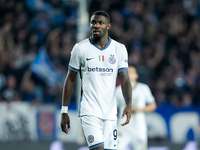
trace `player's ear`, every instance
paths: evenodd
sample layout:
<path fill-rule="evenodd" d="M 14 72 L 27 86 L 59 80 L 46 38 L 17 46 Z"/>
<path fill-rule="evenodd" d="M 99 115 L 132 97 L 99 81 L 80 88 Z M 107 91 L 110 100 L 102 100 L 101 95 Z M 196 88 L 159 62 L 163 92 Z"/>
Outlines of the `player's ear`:
<path fill-rule="evenodd" d="M 111 27 L 111 23 L 110 22 L 107 26 L 108 31 Z"/>

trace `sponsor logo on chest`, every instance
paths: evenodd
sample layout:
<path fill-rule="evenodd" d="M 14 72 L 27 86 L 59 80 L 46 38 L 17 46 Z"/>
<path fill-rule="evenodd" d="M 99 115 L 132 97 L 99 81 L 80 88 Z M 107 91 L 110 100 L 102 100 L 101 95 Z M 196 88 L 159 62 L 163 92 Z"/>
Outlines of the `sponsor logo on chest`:
<path fill-rule="evenodd" d="M 107 63 L 107 62 L 112 65 L 116 63 L 116 59 L 114 55 L 111 54 L 107 59 L 105 56 L 106 55 L 98 55 L 98 57 L 92 57 L 94 56 L 90 57 L 87 57 L 86 60 L 89 64 L 88 68 L 87 66 L 87 71 L 93 73 L 100 73 L 100 76 L 111 76 L 114 70 L 115 69 L 111 66 L 110 68 L 110 65 L 107 65 L 106 67 L 106 64 L 104 68 L 101 64 L 102 63 Z M 90 67 L 90 64 L 96 64 L 96 66 Z M 98 58 L 98 61 L 97 59 Z"/>

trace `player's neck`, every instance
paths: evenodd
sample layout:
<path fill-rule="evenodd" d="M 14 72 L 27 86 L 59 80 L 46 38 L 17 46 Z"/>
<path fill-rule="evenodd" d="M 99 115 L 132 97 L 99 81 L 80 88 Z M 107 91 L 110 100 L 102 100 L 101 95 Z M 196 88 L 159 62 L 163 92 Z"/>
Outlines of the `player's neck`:
<path fill-rule="evenodd" d="M 97 45 L 100 49 L 104 48 L 107 44 L 109 40 L 108 36 L 104 36 L 106 37 L 103 37 L 99 39 L 97 39 L 93 38 L 93 40 Z"/>
<path fill-rule="evenodd" d="M 131 87 L 134 88 L 137 82 L 135 81 L 131 81 Z"/>

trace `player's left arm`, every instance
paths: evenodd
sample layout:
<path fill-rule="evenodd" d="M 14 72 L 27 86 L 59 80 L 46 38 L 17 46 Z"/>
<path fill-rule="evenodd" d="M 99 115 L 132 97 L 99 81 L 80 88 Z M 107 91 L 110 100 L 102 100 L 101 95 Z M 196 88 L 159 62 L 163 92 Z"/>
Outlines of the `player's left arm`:
<path fill-rule="evenodd" d="M 146 86 L 143 86 L 143 91 L 145 95 L 146 99 L 146 101 L 147 105 L 143 108 L 140 108 L 136 107 L 132 108 L 132 111 L 135 112 L 147 112 L 154 111 L 157 107 L 156 102 L 155 104 L 155 99 L 152 94 L 150 88 L 149 89 L 148 85 L 144 85 Z"/>
<path fill-rule="evenodd" d="M 157 107 L 156 103 L 155 102 L 147 105 L 145 106 L 147 107 L 141 108 L 137 107 L 133 107 L 132 110 L 134 112 L 147 112 L 154 111 Z"/>
<path fill-rule="evenodd" d="M 126 106 L 123 111 L 122 118 L 126 115 L 127 117 L 126 121 L 122 124 L 121 125 L 123 126 L 129 123 L 131 116 L 132 95 L 132 88 L 130 82 L 129 76 L 128 74 L 128 70 L 122 70 L 124 71 L 120 71 L 119 74 L 119 78 L 121 82 L 121 87 L 123 96 L 125 100 Z"/>

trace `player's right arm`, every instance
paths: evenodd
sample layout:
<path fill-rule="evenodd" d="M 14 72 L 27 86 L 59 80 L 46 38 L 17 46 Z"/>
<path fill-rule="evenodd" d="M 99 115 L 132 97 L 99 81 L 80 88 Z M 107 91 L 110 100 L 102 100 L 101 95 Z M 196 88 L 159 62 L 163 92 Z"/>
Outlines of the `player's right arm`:
<path fill-rule="evenodd" d="M 68 74 L 65 80 L 63 88 L 62 101 L 62 106 L 67 106 L 68 108 L 70 101 L 73 91 L 76 79 L 77 74 L 78 73 L 74 71 L 70 69 L 69 68 Z M 61 123 L 60 121 L 62 131 L 66 133 L 67 134 L 68 134 L 68 130 L 70 130 L 70 119 L 68 113 L 61 113 Z M 66 126 L 67 124 L 67 128 Z"/>
<path fill-rule="evenodd" d="M 73 91 L 77 74 L 79 70 L 81 62 L 81 53 L 78 44 L 76 44 L 73 48 L 71 52 L 71 55 L 69 64 L 69 68 L 67 76 L 64 83 L 62 97 L 62 101 L 61 118 L 61 123 L 60 121 L 62 131 L 68 134 L 68 130 L 70 130 L 70 119 L 68 113 L 68 108 Z M 67 124 L 67 128 L 66 126 Z"/>

